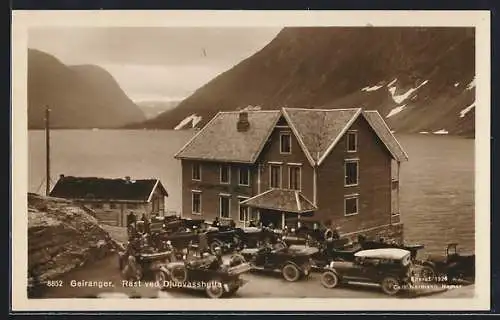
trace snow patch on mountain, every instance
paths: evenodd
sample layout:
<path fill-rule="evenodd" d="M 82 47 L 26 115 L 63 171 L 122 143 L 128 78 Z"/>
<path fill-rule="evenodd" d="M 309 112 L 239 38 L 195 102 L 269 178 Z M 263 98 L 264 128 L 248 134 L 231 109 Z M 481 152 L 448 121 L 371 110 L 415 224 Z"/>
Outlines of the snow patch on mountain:
<path fill-rule="evenodd" d="M 460 84 L 461 83 L 457 82 L 454 84 L 454 87 L 458 87 Z"/>
<path fill-rule="evenodd" d="M 448 134 L 448 131 L 444 129 L 439 130 L 432 133 L 439 135 L 444 135 Z"/>
<path fill-rule="evenodd" d="M 472 103 L 472 104 L 460 111 L 459 116 L 460 114 L 460 118 L 466 117 L 465 116 L 466 114 L 475 107 L 475 103 Z"/>
<path fill-rule="evenodd" d="M 388 89 L 391 94 L 394 101 L 399 104 L 401 103 L 410 97 L 410 95 L 424 85 L 428 83 L 428 80 L 426 80 L 423 82 L 415 88 L 410 89 L 406 92 L 402 94 L 398 95 L 396 95 L 396 86 L 394 85 L 395 81 L 391 82 L 392 83 L 388 85 L 389 89 Z"/>
<path fill-rule="evenodd" d="M 470 90 L 474 88 L 476 84 L 475 81 L 475 77 L 467 86 L 467 90 Z"/>
<path fill-rule="evenodd" d="M 369 92 L 378 90 L 379 89 L 383 87 L 381 86 L 374 86 L 368 87 L 369 86 L 362 88 L 361 91 Z"/>
<path fill-rule="evenodd" d="M 256 106 L 248 105 L 248 106 L 242 109 L 242 111 L 259 111 L 261 110 L 261 106 Z"/>
<path fill-rule="evenodd" d="M 388 118 L 394 115 L 399 113 L 405 109 L 406 108 L 406 104 L 393 108 L 387 115 L 386 118 Z"/>
<path fill-rule="evenodd" d="M 420 131 L 419 134 L 429 134 L 429 132 L 427 131 Z"/>
<path fill-rule="evenodd" d="M 397 81 L 397 78 L 393 80 L 388 84 L 387 85 L 388 88 L 392 87 Z"/>
<path fill-rule="evenodd" d="M 187 128 L 195 128 L 198 123 L 202 120 L 202 117 L 197 115 L 198 114 L 192 114 L 181 121 L 174 129 L 175 130 L 181 130 Z"/>

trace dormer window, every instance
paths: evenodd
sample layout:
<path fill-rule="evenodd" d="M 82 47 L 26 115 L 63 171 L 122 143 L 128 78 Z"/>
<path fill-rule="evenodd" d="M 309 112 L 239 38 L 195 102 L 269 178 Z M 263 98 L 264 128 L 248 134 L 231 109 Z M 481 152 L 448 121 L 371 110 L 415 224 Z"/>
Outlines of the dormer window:
<path fill-rule="evenodd" d="M 347 152 L 356 152 L 357 150 L 357 132 L 355 131 L 349 131 L 347 134 Z"/>
<path fill-rule="evenodd" d="M 289 133 L 281 133 L 280 136 L 280 153 L 283 154 L 290 154 L 291 152 L 291 134 Z"/>

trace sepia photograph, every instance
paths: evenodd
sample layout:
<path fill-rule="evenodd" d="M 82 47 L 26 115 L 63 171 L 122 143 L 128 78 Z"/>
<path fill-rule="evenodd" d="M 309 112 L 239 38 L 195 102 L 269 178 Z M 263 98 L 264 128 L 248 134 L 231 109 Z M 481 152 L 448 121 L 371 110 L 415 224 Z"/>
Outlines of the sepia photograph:
<path fill-rule="evenodd" d="M 255 13 L 177 13 L 157 11 L 149 16 L 144 13 L 21 13 L 13 17 L 13 49 L 18 51 L 13 63 L 13 163 L 13 292 L 22 308 L 125 310 L 130 307 L 152 310 L 250 310 L 282 310 L 323 309 L 332 310 L 489 308 L 489 291 L 489 14 L 482 12 L 409 13 L 408 17 L 394 12 L 338 18 L 339 14 L 265 16 L 257 21 Z M 394 26 L 386 21 L 392 15 Z"/>

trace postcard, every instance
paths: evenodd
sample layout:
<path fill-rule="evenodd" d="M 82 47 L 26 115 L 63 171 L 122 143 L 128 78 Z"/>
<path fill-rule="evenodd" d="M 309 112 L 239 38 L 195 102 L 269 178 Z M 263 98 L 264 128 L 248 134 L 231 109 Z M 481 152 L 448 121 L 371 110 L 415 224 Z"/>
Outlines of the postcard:
<path fill-rule="evenodd" d="M 236 310 L 305 312 L 313 310 L 339 311 L 488 310 L 490 301 L 490 15 L 485 11 L 14 11 L 12 41 L 12 311 L 153 311 L 217 311 Z"/>

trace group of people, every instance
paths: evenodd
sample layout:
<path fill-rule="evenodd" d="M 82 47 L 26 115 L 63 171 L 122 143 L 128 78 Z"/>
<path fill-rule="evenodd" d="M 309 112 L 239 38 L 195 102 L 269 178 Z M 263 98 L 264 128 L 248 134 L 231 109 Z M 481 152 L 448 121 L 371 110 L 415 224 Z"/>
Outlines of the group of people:
<path fill-rule="evenodd" d="M 145 213 L 142 216 L 140 220 L 138 220 L 136 215 L 135 213 L 131 211 L 127 216 L 127 227 L 129 231 L 135 231 L 135 232 L 144 234 L 145 233 L 149 233 L 150 226 L 151 222 L 148 218 Z"/>

